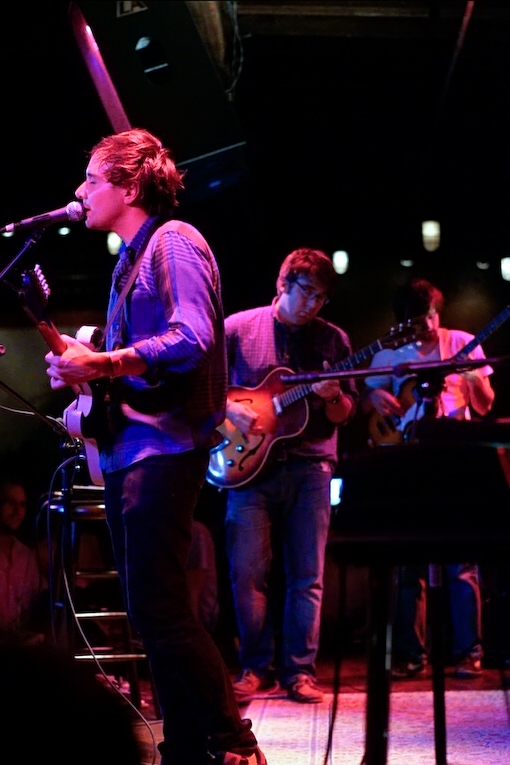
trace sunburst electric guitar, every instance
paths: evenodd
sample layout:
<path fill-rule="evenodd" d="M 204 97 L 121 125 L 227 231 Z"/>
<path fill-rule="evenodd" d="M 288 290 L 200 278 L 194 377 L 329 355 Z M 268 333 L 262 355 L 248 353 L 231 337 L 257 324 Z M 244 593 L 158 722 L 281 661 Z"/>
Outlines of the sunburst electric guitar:
<path fill-rule="evenodd" d="M 71 436 L 78 439 L 83 443 L 87 465 L 92 482 L 96 485 L 104 486 L 104 480 L 99 464 L 97 437 L 104 427 L 105 419 L 104 407 L 106 379 L 103 378 L 73 387 L 77 398 L 64 412 L 63 418 L 65 427 Z M 34 269 L 24 272 L 22 276 L 22 285 L 19 294 L 23 308 L 38 330 L 52 352 L 60 356 L 66 349 L 67 345 L 47 313 L 47 306 L 50 293 L 49 286 L 40 268 L 37 264 Z M 101 345 L 102 333 L 97 327 L 85 326 L 80 328 L 75 337 L 94 351 Z"/>
<path fill-rule="evenodd" d="M 301 384 L 290 387 L 281 381 L 281 375 L 293 375 L 292 371 L 282 366 L 271 371 L 257 387 L 230 386 L 227 396 L 229 400 L 249 404 L 259 415 L 258 423 L 261 427 L 261 433 L 245 435 L 227 418 L 218 429 L 220 443 L 211 449 L 207 474 L 207 482 L 220 488 L 236 488 L 248 483 L 261 471 L 277 441 L 296 436 L 303 431 L 308 421 L 309 411 L 306 396 L 312 392 L 312 384 Z M 383 348 L 396 348 L 419 339 L 428 331 L 424 323 L 407 323 L 393 327 L 386 336 L 374 342 L 335 365 L 329 371 L 351 370 Z"/>

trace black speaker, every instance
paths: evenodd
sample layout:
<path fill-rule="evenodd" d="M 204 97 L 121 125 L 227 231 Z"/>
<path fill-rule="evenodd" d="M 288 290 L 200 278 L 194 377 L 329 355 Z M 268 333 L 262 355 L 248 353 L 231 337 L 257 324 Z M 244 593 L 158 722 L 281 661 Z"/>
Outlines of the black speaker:
<path fill-rule="evenodd" d="M 189 201 L 206 197 L 238 182 L 246 173 L 242 131 L 233 107 L 225 91 L 215 64 L 204 44 L 185 2 L 119 2 L 107 0 L 94 1 L 70 2 L 69 14 L 75 38 L 115 132 L 131 127 L 144 127 L 159 137 L 173 152 L 176 164 L 187 171 L 184 198 Z"/>

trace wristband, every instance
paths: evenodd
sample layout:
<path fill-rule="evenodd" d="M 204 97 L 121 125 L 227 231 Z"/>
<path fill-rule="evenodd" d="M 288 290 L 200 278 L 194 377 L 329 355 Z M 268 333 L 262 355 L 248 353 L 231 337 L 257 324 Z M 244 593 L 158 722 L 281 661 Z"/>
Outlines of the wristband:
<path fill-rule="evenodd" d="M 121 375 L 122 362 L 120 358 L 115 359 L 112 355 L 112 353 L 107 353 L 108 363 L 108 377 L 113 378 Z"/>

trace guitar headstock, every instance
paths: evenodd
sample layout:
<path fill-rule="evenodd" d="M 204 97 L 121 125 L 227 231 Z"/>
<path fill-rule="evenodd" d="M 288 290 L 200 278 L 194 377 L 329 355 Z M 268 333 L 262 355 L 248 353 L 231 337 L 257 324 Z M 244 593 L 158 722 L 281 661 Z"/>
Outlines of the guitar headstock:
<path fill-rule="evenodd" d="M 63 339 L 47 313 L 47 306 L 50 290 L 46 280 L 39 265 L 35 265 L 34 269 L 24 272 L 22 276 L 22 285 L 19 294 L 24 310 L 35 325 L 53 353 L 60 355 L 66 350 L 67 344 Z"/>
<path fill-rule="evenodd" d="M 408 344 L 419 341 L 423 342 L 431 337 L 431 330 L 423 319 L 411 319 L 392 327 L 387 335 L 380 340 L 381 346 L 387 349 L 396 349 Z"/>
<path fill-rule="evenodd" d="M 45 318 L 46 309 L 51 291 L 44 275 L 39 265 L 37 263 L 32 270 L 25 271 L 22 275 L 22 285 L 19 291 L 19 295 L 24 308 L 33 321 L 37 324 Z"/>

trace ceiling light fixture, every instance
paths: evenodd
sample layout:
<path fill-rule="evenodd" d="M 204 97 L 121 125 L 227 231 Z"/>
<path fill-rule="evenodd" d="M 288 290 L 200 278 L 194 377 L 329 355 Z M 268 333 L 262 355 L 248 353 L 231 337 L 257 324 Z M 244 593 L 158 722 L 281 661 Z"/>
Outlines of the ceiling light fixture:
<path fill-rule="evenodd" d="M 422 222 L 422 239 L 424 248 L 429 252 L 434 252 L 439 248 L 441 235 L 439 222 L 434 220 L 426 220 Z"/>

